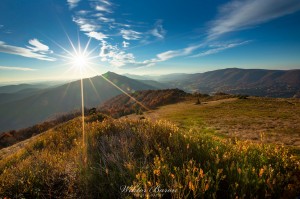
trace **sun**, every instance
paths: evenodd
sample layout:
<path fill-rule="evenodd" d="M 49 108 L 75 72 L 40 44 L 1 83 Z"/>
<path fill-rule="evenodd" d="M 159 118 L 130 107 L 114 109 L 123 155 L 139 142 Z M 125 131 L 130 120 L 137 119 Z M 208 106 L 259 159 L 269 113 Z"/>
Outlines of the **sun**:
<path fill-rule="evenodd" d="M 80 69 L 84 69 L 88 64 L 89 57 L 83 54 L 79 53 L 80 54 L 75 54 L 72 58 L 72 64 L 78 68 Z"/>

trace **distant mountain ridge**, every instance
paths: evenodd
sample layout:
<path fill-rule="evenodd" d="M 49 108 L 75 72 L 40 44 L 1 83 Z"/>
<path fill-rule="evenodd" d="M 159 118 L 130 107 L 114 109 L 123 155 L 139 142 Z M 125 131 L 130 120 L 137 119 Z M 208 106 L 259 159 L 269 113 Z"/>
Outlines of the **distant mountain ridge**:
<path fill-rule="evenodd" d="M 45 84 L 19 84 L 17 85 L 12 85 L 0 86 L 0 94 L 3 93 L 14 93 L 23 91 L 27 92 L 25 91 L 31 90 L 47 88 L 49 86 Z"/>
<path fill-rule="evenodd" d="M 225 69 L 190 75 L 183 80 L 170 82 L 168 82 L 174 86 L 176 85 L 181 87 L 185 90 L 191 91 L 208 92 L 206 93 L 217 92 L 225 92 L 233 94 L 244 94 L 260 96 L 273 97 L 292 97 L 299 92 L 300 88 L 300 70 L 289 70 L 285 71 L 281 70 L 247 69 L 229 68 L 230 69 Z"/>
<path fill-rule="evenodd" d="M 143 79 L 142 75 L 138 80 L 130 78 L 110 72 L 105 73 L 103 76 L 98 76 L 83 80 L 85 104 L 86 107 L 95 107 L 107 100 L 122 93 L 121 90 L 130 93 L 140 90 L 149 90 L 178 88 L 190 93 L 194 92 L 207 93 L 223 92 L 233 94 L 243 94 L 256 96 L 277 97 L 300 97 L 300 70 L 275 70 L 249 69 L 229 68 L 202 73 L 190 74 L 176 74 L 164 75 L 155 77 L 156 80 L 147 79 Z M 0 93 L 0 132 L 27 127 L 64 113 L 79 109 L 81 104 L 80 80 L 58 86 L 49 88 L 37 89 L 30 87 L 26 84 L 19 87 L 0 87 L 0 91 L 4 92 L 6 88 L 11 88 L 10 93 Z M 120 90 L 104 79 L 109 79 L 112 83 L 119 87 Z"/>
<path fill-rule="evenodd" d="M 227 68 L 218 70 L 201 73 L 191 74 L 178 74 L 162 75 L 154 78 L 169 86 L 169 88 L 177 88 L 185 90 L 187 92 L 196 92 L 207 93 L 222 92 L 234 94 L 245 94 L 258 96 L 275 97 L 300 97 L 300 69 L 290 70 L 276 70 L 254 69 Z"/>
<path fill-rule="evenodd" d="M 42 90 L 30 96 L 26 96 L 25 98 L 14 101 L 5 102 L 0 104 L 0 132 L 15 129 L 23 128 L 43 121 L 60 114 L 69 112 L 80 108 L 81 104 L 80 80 L 56 87 Z M 110 72 L 106 72 L 103 76 L 98 76 L 88 79 L 83 79 L 85 104 L 86 107 L 94 107 L 111 98 L 122 93 L 122 92 L 106 80 L 104 79 L 106 78 L 112 82 L 121 89 L 129 93 L 138 90 L 156 89 L 155 87 L 148 85 L 136 80 Z"/>

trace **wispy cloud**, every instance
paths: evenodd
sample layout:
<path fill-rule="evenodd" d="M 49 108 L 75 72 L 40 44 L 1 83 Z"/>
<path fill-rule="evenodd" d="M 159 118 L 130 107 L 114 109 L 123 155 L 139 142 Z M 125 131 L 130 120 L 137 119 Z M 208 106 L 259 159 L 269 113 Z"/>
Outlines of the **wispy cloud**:
<path fill-rule="evenodd" d="M 40 42 L 36 42 L 35 39 L 29 41 L 35 41 L 33 42 L 31 42 L 33 46 L 33 47 L 24 48 L 5 44 L 5 42 L 1 41 L 0 42 L 0 52 L 17 55 L 25 57 L 33 58 L 41 60 L 50 61 L 55 61 L 56 59 L 52 57 L 47 56 L 46 53 L 49 52 L 49 47 L 47 51 L 45 51 L 45 46 L 41 46 L 40 44 L 41 44 Z M 44 50 L 41 50 L 42 49 Z"/>
<path fill-rule="evenodd" d="M 130 45 L 130 43 L 125 41 L 123 41 L 122 44 L 123 47 L 126 48 Z"/>
<path fill-rule="evenodd" d="M 91 11 L 85 10 L 80 10 L 75 13 L 78 15 L 85 16 L 86 15 L 90 13 L 91 13 Z"/>
<path fill-rule="evenodd" d="M 168 51 L 161 53 L 157 55 L 159 61 L 164 61 L 177 57 L 189 55 L 196 50 L 204 46 L 206 44 L 198 44 L 196 45 L 192 45 L 182 49 Z"/>
<path fill-rule="evenodd" d="M 35 71 L 36 69 L 29 68 L 19 67 L 4 66 L 0 66 L 0 70 L 7 70 L 22 71 Z"/>
<path fill-rule="evenodd" d="M 111 18 L 108 18 L 106 17 L 101 16 L 97 19 L 100 20 L 102 22 L 107 23 L 111 23 L 115 22 L 115 19 Z"/>
<path fill-rule="evenodd" d="M 152 35 L 160 39 L 164 39 L 165 35 L 166 35 L 166 31 L 163 27 L 162 22 L 162 20 L 158 20 L 155 24 L 155 26 L 150 32 Z"/>
<path fill-rule="evenodd" d="M 95 10 L 109 13 L 112 13 L 112 11 L 109 7 L 102 5 L 97 5 L 95 8 Z"/>
<path fill-rule="evenodd" d="M 249 28 L 269 21 L 295 12 L 300 10 L 300 1 L 298 0 L 243 0 L 234 0 L 220 7 L 217 18 L 212 22 L 208 31 L 208 39 L 214 39 L 226 33 L 240 30 Z"/>
<path fill-rule="evenodd" d="M 67 0 L 67 4 L 68 3 L 70 9 L 71 9 L 75 8 L 78 4 L 80 0 Z"/>
<path fill-rule="evenodd" d="M 171 50 L 167 51 L 157 54 L 155 58 L 150 59 L 142 61 L 137 61 L 133 59 L 129 62 L 125 62 L 121 65 L 118 67 L 127 68 L 142 68 L 152 66 L 160 62 L 163 62 L 177 57 L 188 56 L 194 53 L 198 50 L 202 48 L 205 48 L 206 50 L 200 53 L 190 56 L 191 57 L 201 57 L 206 56 L 224 51 L 224 50 L 236 47 L 247 44 L 248 43 L 252 41 L 241 41 L 243 42 L 228 43 L 224 43 L 214 44 L 212 45 L 208 43 L 202 43 L 194 45 L 188 46 L 188 47 L 176 50 Z"/>
<path fill-rule="evenodd" d="M 142 33 L 132 30 L 128 30 L 122 29 L 120 32 L 122 36 L 125 40 L 137 40 L 141 38 L 141 35 Z"/>
<path fill-rule="evenodd" d="M 156 57 L 154 58 L 142 61 L 136 61 L 134 56 L 130 54 L 127 54 L 128 57 L 130 57 L 130 59 L 118 60 L 118 63 L 123 63 L 116 66 L 118 67 L 127 68 L 140 68 L 152 66 L 156 64 L 157 63 L 165 61 L 176 57 L 185 56 L 190 54 L 194 51 L 204 45 L 202 44 L 197 44 L 199 45 L 195 45 L 184 48 L 183 49 L 167 51 L 156 55 Z M 124 52 L 122 51 L 123 53 L 120 54 L 124 54 Z"/>
<path fill-rule="evenodd" d="M 8 29 L 5 28 L 5 26 L 0 24 L 0 31 L 4 33 L 8 34 L 12 33 L 12 31 Z"/>
<path fill-rule="evenodd" d="M 79 26 L 81 31 L 86 32 L 90 32 L 97 31 L 101 26 L 92 20 L 81 17 L 73 17 L 73 21 Z"/>
<path fill-rule="evenodd" d="M 182 56 L 201 57 L 219 53 L 228 49 L 248 44 L 250 41 L 220 43 L 219 45 L 212 45 L 211 42 L 226 33 L 240 30 L 250 28 L 269 21 L 295 12 L 300 10 L 300 1 L 296 0 L 276 0 L 278 1 L 270 0 L 234 0 L 220 7 L 217 19 L 211 22 L 208 32 L 207 38 L 201 44 L 195 45 L 180 49 L 175 50 L 171 50 L 157 54 L 155 58 L 136 63 L 138 66 L 143 67 L 154 65 L 159 62 L 167 61 L 167 60 Z M 203 48 L 207 50 L 193 54 Z M 156 34 L 156 31 L 152 31 L 153 35 Z M 157 35 L 159 39 L 158 33 Z"/>
<path fill-rule="evenodd" d="M 32 50 L 34 52 L 38 52 L 53 53 L 53 51 L 50 51 L 48 46 L 42 43 L 37 39 L 36 38 L 34 39 L 29 40 L 29 44 L 32 45 L 27 47 Z"/>
<path fill-rule="evenodd" d="M 218 53 L 228 49 L 243 45 L 247 44 L 252 41 L 242 41 L 244 42 L 234 43 L 215 45 L 217 46 L 213 45 L 209 46 L 212 47 L 212 48 L 199 53 L 191 56 L 189 57 L 200 57 L 207 56 L 209 55 Z"/>
<path fill-rule="evenodd" d="M 112 4 L 110 1 L 106 0 L 99 0 L 99 2 L 101 2 L 109 6 L 113 5 Z"/>

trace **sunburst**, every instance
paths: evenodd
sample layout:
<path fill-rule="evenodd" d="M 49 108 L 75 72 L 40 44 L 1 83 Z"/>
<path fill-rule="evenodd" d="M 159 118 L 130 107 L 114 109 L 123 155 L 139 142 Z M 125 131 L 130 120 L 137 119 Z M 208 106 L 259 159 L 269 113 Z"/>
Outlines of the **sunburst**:
<path fill-rule="evenodd" d="M 113 86 L 129 97 L 133 100 L 138 104 L 147 110 L 151 110 L 148 108 L 121 88 L 98 72 L 92 67 L 92 65 L 96 66 L 100 65 L 91 61 L 94 59 L 99 58 L 99 56 L 92 56 L 93 52 L 97 49 L 98 46 L 92 49 L 93 50 L 88 50 L 90 45 L 91 37 L 88 41 L 83 49 L 81 47 L 80 41 L 78 38 L 78 44 L 76 48 L 74 44 L 71 40 L 70 37 L 66 34 L 67 37 L 72 48 L 71 51 L 58 44 L 57 42 L 53 41 L 56 45 L 60 47 L 65 53 L 65 55 L 57 55 L 65 59 L 66 63 L 66 65 L 70 65 L 69 71 L 70 70 L 75 69 L 76 72 L 79 72 L 80 76 L 80 82 L 81 102 L 82 124 L 82 133 L 83 141 L 82 139 L 83 153 L 83 160 L 85 164 L 87 161 L 87 157 L 86 150 L 87 150 L 85 126 L 84 100 L 83 79 L 84 75 L 88 70 L 94 72 L 92 73 L 97 74 L 99 75 Z M 89 82 L 92 84 L 93 88 L 95 88 L 92 82 L 92 81 Z"/>
<path fill-rule="evenodd" d="M 70 70 L 73 69 L 78 72 L 79 70 L 80 78 L 80 88 L 81 98 L 82 128 L 82 141 L 83 151 L 84 149 L 83 158 L 85 164 L 87 160 L 86 151 L 86 141 L 85 124 L 84 99 L 84 95 L 83 78 L 88 69 L 92 69 L 91 65 L 96 64 L 90 61 L 99 57 L 97 56 L 91 56 L 93 52 L 94 52 L 96 48 L 93 49 L 89 51 L 88 50 L 91 39 L 89 39 L 84 48 L 83 50 L 81 47 L 80 41 L 78 38 L 78 44 L 77 49 L 74 44 L 69 37 L 68 35 L 67 37 L 72 48 L 72 51 L 70 51 L 60 45 L 56 43 L 66 54 L 67 55 L 58 55 L 61 57 L 65 59 L 67 65 L 70 65 Z"/>

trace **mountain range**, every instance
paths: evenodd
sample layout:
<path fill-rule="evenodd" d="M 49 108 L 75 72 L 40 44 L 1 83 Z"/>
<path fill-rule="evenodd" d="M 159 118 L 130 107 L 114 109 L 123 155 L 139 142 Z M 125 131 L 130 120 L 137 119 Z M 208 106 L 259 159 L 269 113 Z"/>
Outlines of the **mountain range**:
<path fill-rule="evenodd" d="M 300 97 L 300 70 L 276 70 L 246 69 L 230 68 L 202 73 L 190 74 L 173 74 L 157 76 L 142 76 L 126 74 L 120 75 L 109 71 L 101 76 L 96 76 L 91 78 L 83 79 L 84 103 L 87 108 L 98 107 L 103 103 L 111 98 L 121 94 L 122 90 L 127 93 L 131 93 L 141 90 L 151 90 L 171 88 L 178 88 L 190 93 L 197 92 L 210 94 L 218 92 L 223 92 L 233 94 L 244 94 L 257 96 L 276 97 Z M 32 85 L 24 84 L 13 86 L 0 87 L 0 132 L 27 127 L 46 120 L 52 119 L 60 115 L 76 110 L 80 109 L 81 103 L 81 81 L 77 80 L 72 82 L 60 85 L 48 87 L 44 85 Z"/>
<path fill-rule="evenodd" d="M 0 104 L 0 132 L 14 129 L 18 129 L 29 126 L 48 119 L 54 118 L 60 115 L 81 108 L 81 82 L 78 80 L 56 87 L 39 90 L 31 95 L 17 100 L 12 99 L 9 101 L 7 100 Z M 108 72 L 103 75 L 83 80 L 83 86 L 85 105 L 87 107 L 93 107 L 98 105 L 112 97 L 122 93 L 120 89 L 126 92 L 133 92 L 136 90 L 143 90 L 156 89 L 155 87 L 148 85 L 136 80 L 123 76 L 118 75 L 114 73 Z M 106 80 L 110 81 L 116 85 L 114 86 Z M 14 93 L 13 95 L 18 95 L 18 93 Z M 115 87 L 119 87 L 119 89 Z"/>
<path fill-rule="evenodd" d="M 202 73 L 190 74 L 174 74 L 158 76 L 146 76 L 134 77 L 141 79 L 149 79 L 158 81 L 166 85 L 170 88 L 178 88 L 188 92 L 212 93 L 219 92 L 223 92 L 233 94 L 243 94 L 270 97 L 300 97 L 300 70 L 275 70 L 253 69 L 249 69 L 229 68 Z"/>

